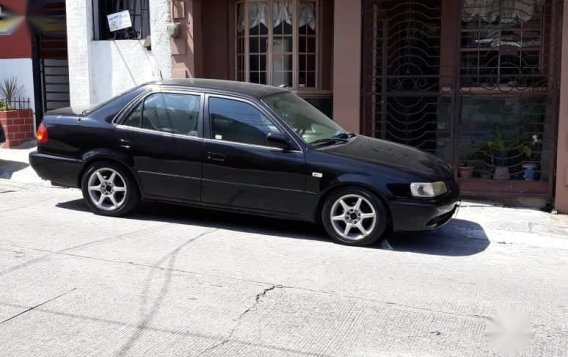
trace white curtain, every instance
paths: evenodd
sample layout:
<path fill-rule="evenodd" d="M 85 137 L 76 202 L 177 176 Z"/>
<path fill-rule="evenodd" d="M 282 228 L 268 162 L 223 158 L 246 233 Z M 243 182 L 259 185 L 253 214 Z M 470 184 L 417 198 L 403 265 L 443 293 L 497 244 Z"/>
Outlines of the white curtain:
<path fill-rule="evenodd" d="M 526 22 L 530 20 L 534 14 L 536 8 L 541 5 L 543 0 L 464 0 L 462 19 L 467 22 L 474 20 L 478 16 L 484 21 L 488 23 L 493 23 L 499 18 L 501 23 L 507 23 L 516 21 L 517 19 L 523 22 Z"/>
<path fill-rule="evenodd" d="M 299 11 L 299 26 L 302 27 L 307 24 L 312 30 L 316 29 L 315 6 L 315 2 L 300 2 Z"/>
<path fill-rule="evenodd" d="M 248 6 L 248 14 L 249 28 L 253 28 L 261 24 L 268 26 L 269 12 L 270 10 L 268 2 L 251 2 L 247 4 Z M 272 7 L 272 11 L 273 27 L 278 27 L 284 21 L 292 26 L 294 13 L 293 2 L 284 0 L 285 1 L 274 1 Z M 301 1 L 299 7 L 299 26 L 302 27 L 308 24 L 314 31 L 316 27 L 315 8 L 315 3 Z M 246 25 L 246 18 L 244 14 L 244 5 L 240 5 L 238 13 L 238 31 L 242 31 Z"/>
<path fill-rule="evenodd" d="M 261 24 L 262 24 L 268 27 L 269 11 L 269 4 L 265 2 L 258 2 L 254 3 L 248 3 L 249 13 L 249 28 L 253 28 Z"/>
<path fill-rule="evenodd" d="M 291 2 L 285 1 L 275 1 L 273 4 L 273 28 L 280 26 L 281 22 L 285 22 L 292 26 L 293 21 L 293 6 Z"/>

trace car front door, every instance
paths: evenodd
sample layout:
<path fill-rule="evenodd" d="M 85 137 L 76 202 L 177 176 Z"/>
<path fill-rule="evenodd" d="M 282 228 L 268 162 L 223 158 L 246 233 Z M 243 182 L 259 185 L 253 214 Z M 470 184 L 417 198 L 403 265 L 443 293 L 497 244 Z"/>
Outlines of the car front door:
<path fill-rule="evenodd" d="M 306 191 L 306 166 L 303 152 L 297 147 L 286 150 L 268 146 L 266 138 L 269 133 L 284 133 L 282 127 L 271 119 L 261 106 L 251 101 L 238 98 L 209 95 L 206 99 L 205 136 L 202 196 L 203 202 L 216 205 L 229 206 L 234 209 L 240 209 L 290 215 L 300 215 L 308 200 L 313 199 Z"/>
<path fill-rule="evenodd" d="M 203 103 L 203 98 L 201 94 L 178 92 L 156 92 L 148 95 L 138 103 L 116 128 L 118 149 L 128 156 L 140 182 L 144 195 L 150 198 L 162 198 L 180 201 L 199 202 L 201 198 L 202 155 L 203 145 L 201 120 Z"/>

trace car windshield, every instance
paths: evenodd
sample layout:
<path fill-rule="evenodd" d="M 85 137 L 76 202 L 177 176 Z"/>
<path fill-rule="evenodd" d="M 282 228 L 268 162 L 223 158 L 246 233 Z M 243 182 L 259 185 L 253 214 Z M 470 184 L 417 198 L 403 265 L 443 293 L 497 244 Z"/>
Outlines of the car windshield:
<path fill-rule="evenodd" d="M 317 109 L 307 102 L 294 94 L 287 92 L 264 97 L 263 100 L 274 112 L 308 144 L 315 146 L 326 144 L 332 144 L 345 141 L 350 134 Z"/>

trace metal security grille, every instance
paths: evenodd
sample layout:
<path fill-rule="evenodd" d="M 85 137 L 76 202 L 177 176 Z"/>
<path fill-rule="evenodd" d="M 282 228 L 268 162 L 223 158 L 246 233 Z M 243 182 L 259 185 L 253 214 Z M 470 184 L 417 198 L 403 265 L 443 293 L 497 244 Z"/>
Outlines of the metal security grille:
<path fill-rule="evenodd" d="M 438 116 L 440 89 L 440 72 L 441 0 L 414 1 L 410 0 L 369 0 L 364 2 L 364 75 L 364 85 L 363 102 L 364 118 L 363 127 L 365 134 L 413 146 L 434 153 L 439 151 L 439 137 L 449 137 L 449 125 L 440 124 Z"/>
<path fill-rule="evenodd" d="M 560 54 L 560 19 L 562 0 L 484 1 L 463 0 L 461 11 L 461 41 L 459 61 L 459 73 L 461 104 L 460 116 L 461 123 L 458 134 L 458 155 L 461 165 L 473 168 L 473 178 L 505 180 L 525 180 L 543 186 L 540 191 L 546 191 L 546 183 L 552 183 L 555 152 L 559 62 Z"/>
<path fill-rule="evenodd" d="M 462 192 L 486 194 L 531 194 L 549 197 L 553 191 L 556 128 L 558 100 L 562 0 L 363 0 L 363 34 L 362 127 L 364 134 L 413 146 L 435 154 L 452 163 L 461 175 Z M 467 167 L 470 173 L 462 175 L 458 167 Z"/>
<path fill-rule="evenodd" d="M 42 59 L 41 64 L 43 104 L 44 111 L 47 111 L 70 106 L 69 76 L 68 63 L 67 59 Z"/>
<path fill-rule="evenodd" d="M 95 28 L 95 40 L 143 39 L 150 35 L 150 25 L 149 4 L 149 0 L 93 0 L 93 12 Z M 111 32 L 109 28 L 107 16 L 114 13 L 120 12 L 125 10 L 129 11 L 133 27 L 113 32 Z"/>

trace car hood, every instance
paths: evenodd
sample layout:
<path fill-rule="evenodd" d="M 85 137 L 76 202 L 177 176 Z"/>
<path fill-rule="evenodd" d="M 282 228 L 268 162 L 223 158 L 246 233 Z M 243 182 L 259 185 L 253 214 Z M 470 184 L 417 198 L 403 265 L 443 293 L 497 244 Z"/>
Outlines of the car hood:
<path fill-rule="evenodd" d="M 361 160 L 375 164 L 386 166 L 419 176 L 432 181 L 447 180 L 453 180 L 453 173 L 450 165 L 435 156 L 411 147 L 383 140 L 362 136 L 356 136 L 347 143 L 321 148 L 325 152 L 357 160 Z"/>

